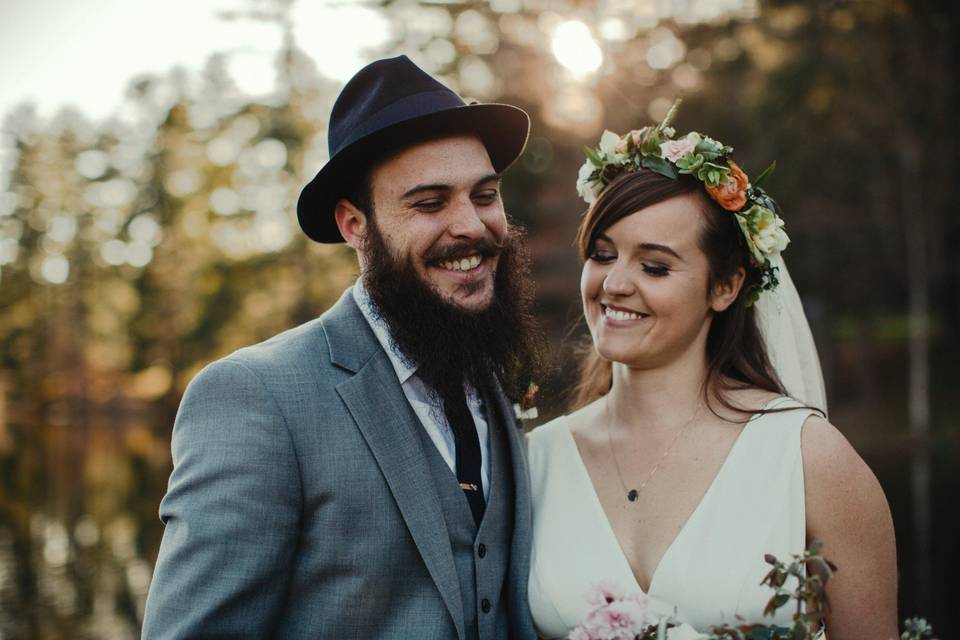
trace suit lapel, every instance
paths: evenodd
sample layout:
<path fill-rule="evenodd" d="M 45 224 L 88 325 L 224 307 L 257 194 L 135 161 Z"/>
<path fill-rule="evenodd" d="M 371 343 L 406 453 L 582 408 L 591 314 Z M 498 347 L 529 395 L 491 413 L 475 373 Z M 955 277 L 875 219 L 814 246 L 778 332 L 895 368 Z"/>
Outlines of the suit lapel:
<path fill-rule="evenodd" d="M 521 426 L 514 418 L 513 407 L 497 384 L 494 389 L 488 390 L 484 395 L 484 400 L 491 409 L 489 415 L 507 435 L 514 482 L 514 527 L 511 545 L 510 574 L 508 580 L 508 587 L 513 595 L 511 604 L 513 625 L 517 626 L 519 620 L 526 619 L 522 614 L 528 607 L 527 598 L 532 529 L 532 517 L 531 494 L 526 459 L 525 442 Z"/>
<path fill-rule="evenodd" d="M 341 300 L 323 321 L 333 362 L 355 372 L 354 376 L 339 384 L 336 389 L 362 434 L 386 481 L 422 558 L 455 624 L 459 638 L 464 638 L 464 617 L 458 577 L 440 503 L 417 430 L 423 428 L 404 395 L 394 369 L 348 290 Z"/>

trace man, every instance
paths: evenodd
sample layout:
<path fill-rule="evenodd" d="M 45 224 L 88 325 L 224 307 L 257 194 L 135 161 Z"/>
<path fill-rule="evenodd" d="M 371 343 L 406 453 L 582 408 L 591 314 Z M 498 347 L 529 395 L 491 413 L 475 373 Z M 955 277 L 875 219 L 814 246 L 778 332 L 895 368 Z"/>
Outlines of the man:
<path fill-rule="evenodd" d="M 303 191 L 298 204 L 299 223 L 310 238 L 322 242 L 347 242 L 358 254 L 362 277 L 320 318 L 211 364 L 188 386 L 172 435 L 174 468 L 160 512 L 166 528 L 145 612 L 144 638 L 216 637 L 483 639 L 535 637 L 526 602 L 531 508 L 520 433 L 503 390 L 520 391 L 536 354 L 524 258 L 515 233 L 508 227 L 499 192 L 500 174 L 524 149 L 530 123 L 524 111 L 507 105 L 467 104 L 403 56 L 371 63 L 345 86 L 332 110 L 329 130 L 330 160 Z"/>

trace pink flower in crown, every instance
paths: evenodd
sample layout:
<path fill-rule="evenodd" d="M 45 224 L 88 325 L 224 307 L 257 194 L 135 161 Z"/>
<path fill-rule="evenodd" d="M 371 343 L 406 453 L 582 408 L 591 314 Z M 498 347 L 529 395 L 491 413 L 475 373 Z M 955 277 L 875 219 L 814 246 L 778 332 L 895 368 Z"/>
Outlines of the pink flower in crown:
<path fill-rule="evenodd" d="M 628 143 L 629 144 L 631 140 L 634 148 L 635 148 L 641 145 L 644 140 L 645 140 L 646 136 L 642 135 L 642 130 L 632 130 L 620 138 L 615 150 L 619 154 L 623 154 L 627 152 Z M 649 135 L 649 130 L 646 134 Z"/>
<path fill-rule="evenodd" d="M 660 147 L 663 157 L 667 160 L 674 163 L 688 154 L 693 152 L 696 146 L 696 142 L 686 138 L 678 140 L 671 140 L 661 143 Z"/>

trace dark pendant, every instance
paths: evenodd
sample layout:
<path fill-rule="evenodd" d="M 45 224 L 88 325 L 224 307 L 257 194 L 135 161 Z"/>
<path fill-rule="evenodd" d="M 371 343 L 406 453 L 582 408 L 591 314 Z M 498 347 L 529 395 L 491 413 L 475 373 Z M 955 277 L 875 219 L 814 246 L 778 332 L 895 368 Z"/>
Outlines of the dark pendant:
<path fill-rule="evenodd" d="M 632 489 L 628 492 L 627 497 L 630 502 L 635 502 L 638 498 L 638 492 L 636 489 Z"/>

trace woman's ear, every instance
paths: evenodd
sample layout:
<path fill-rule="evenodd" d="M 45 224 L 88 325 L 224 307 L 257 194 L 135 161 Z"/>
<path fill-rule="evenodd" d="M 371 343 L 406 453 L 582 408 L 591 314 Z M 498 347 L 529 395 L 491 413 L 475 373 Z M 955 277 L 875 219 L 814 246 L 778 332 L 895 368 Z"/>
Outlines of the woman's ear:
<path fill-rule="evenodd" d="M 712 310 L 718 313 L 727 309 L 736 299 L 739 294 L 745 279 L 746 273 L 744 267 L 739 267 L 735 273 L 727 280 L 715 284 L 710 296 L 710 306 Z"/>
<path fill-rule="evenodd" d="M 348 245 L 356 251 L 361 249 L 367 230 L 367 216 L 347 199 L 340 199 L 335 206 L 335 219 L 339 230 Z"/>

